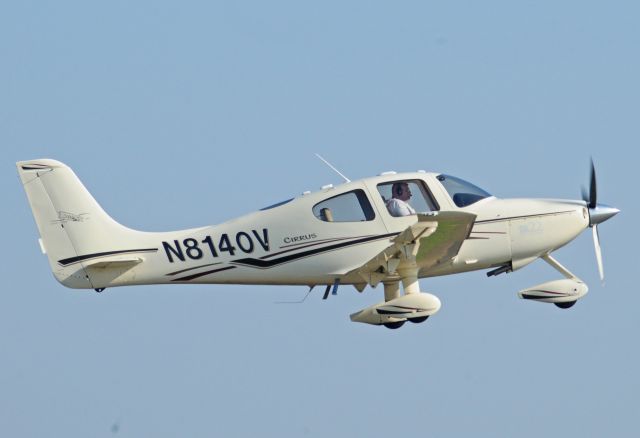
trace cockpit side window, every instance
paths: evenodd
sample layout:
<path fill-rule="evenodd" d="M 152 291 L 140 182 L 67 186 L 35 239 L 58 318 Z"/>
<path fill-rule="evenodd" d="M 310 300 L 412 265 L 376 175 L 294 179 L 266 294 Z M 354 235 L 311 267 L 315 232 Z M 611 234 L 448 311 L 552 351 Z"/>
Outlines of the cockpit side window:
<path fill-rule="evenodd" d="M 375 219 L 375 213 L 364 191 L 360 189 L 358 189 L 331 197 L 315 205 L 312 210 L 315 217 L 326 222 L 351 222 L 370 221 Z"/>
<path fill-rule="evenodd" d="M 439 210 L 439 207 L 422 180 L 399 180 L 378 184 L 377 188 L 391 216 L 398 217 Z"/>
<path fill-rule="evenodd" d="M 461 207 L 465 207 L 473 204 L 492 195 L 480 188 L 462 179 L 448 175 L 442 174 L 437 176 L 437 178 L 449 194 L 456 206 Z"/>

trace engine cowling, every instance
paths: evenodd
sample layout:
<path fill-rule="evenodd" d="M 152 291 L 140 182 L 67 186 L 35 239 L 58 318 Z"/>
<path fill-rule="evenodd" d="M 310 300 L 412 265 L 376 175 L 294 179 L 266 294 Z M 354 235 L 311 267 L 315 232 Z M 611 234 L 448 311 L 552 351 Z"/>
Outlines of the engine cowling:
<path fill-rule="evenodd" d="M 528 300 L 550 303 L 567 303 L 574 302 L 583 297 L 588 292 L 588 288 L 586 284 L 580 281 L 573 279 L 562 279 L 548 282 L 522 290 L 518 294 L 520 298 Z"/>
<path fill-rule="evenodd" d="M 361 322 L 376 325 L 380 325 L 427 317 L 436 313 L 441 308 L 441 302 L 436 296 L 428 293 L 410 293 L 388 301 L 375 304 L 350 315 L 350 319 L 355 322 Z"/>

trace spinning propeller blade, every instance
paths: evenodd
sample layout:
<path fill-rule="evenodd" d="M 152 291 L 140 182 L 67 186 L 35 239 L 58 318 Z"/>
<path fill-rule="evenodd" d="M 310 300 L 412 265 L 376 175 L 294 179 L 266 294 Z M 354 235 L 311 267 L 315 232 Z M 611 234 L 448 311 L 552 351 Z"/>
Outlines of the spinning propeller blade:
<path fill-rule="evenodd" d="M 598 230 L 597 225 L 593 225 L 593 237 L 596 256 L 598 267 L 600 279 L 602 281 L 604 281 L 604 275 L 602 258 L 601 249 Z"/>
<path fill-rule="evenodd" d="M 587 193 L 583 186 L 582 191 L 582 198 L 585 202 L 589 210 L 589 226 L 593 228 L 593 238 L 600 279 L 604 282 L 604 275 L 601 248 L 597 225 L 605 221 L 618 213 L 619 209 L 597 204 L 597 188 L 595 167 L 592 158 L 591 160 L 590 183 L 589 193 Z"/>
<path fill-rule="evenodd" d="M 582 199 L 586 202 L 589 209 L 594 209 L 597 205 L 597 189 L 595 168 L 594 166 L 593 159 L 591 159 L 590 184 L 590 189 L 588 194 L 583 185 L 582 189 Z"/>

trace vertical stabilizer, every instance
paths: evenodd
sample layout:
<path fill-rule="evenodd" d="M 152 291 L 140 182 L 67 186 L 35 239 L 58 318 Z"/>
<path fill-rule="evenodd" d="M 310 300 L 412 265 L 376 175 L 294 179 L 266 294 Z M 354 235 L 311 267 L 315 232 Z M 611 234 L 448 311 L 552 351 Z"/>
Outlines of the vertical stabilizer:
<path fill-rule="evenodd" d="M 95 254 L 108 251 L 116 246 L 132 247 L 139 238 L 140 233 L 129 229 L 114 221 L 100 206 L 69 167 L 58 161 L 47 159 L 17 162 L 17 169 L 31 207 L 41 238 L 41 244 L 48 257 L 52 271 L 57 279 L 66 286 L 74 288 L 94 288 L 90 277 L 87 273 L 84 264 L 77 261 L 89 254 Z"/>

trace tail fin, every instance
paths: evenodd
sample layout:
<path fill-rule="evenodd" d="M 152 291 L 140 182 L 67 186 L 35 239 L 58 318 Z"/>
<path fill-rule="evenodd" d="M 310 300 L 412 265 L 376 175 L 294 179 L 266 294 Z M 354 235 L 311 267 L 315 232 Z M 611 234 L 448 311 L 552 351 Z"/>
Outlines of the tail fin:
<path fill-rule="evenodd" d="M 114 248 L 131 248 L 132 242 L 140 242 L 140 233 L 122 226 L 110 217 L 100 206 L 69 167 L 58 161 L 47 159 L 17 162 L 17 169 L 31 207 L 41 238 L 42 250 L 47 254 L 51 268 L 57 280 L 69 288 L 96 288 L 86 269 L 84 261 L 94 257 L 130 251 L 113 251 Z"/>

